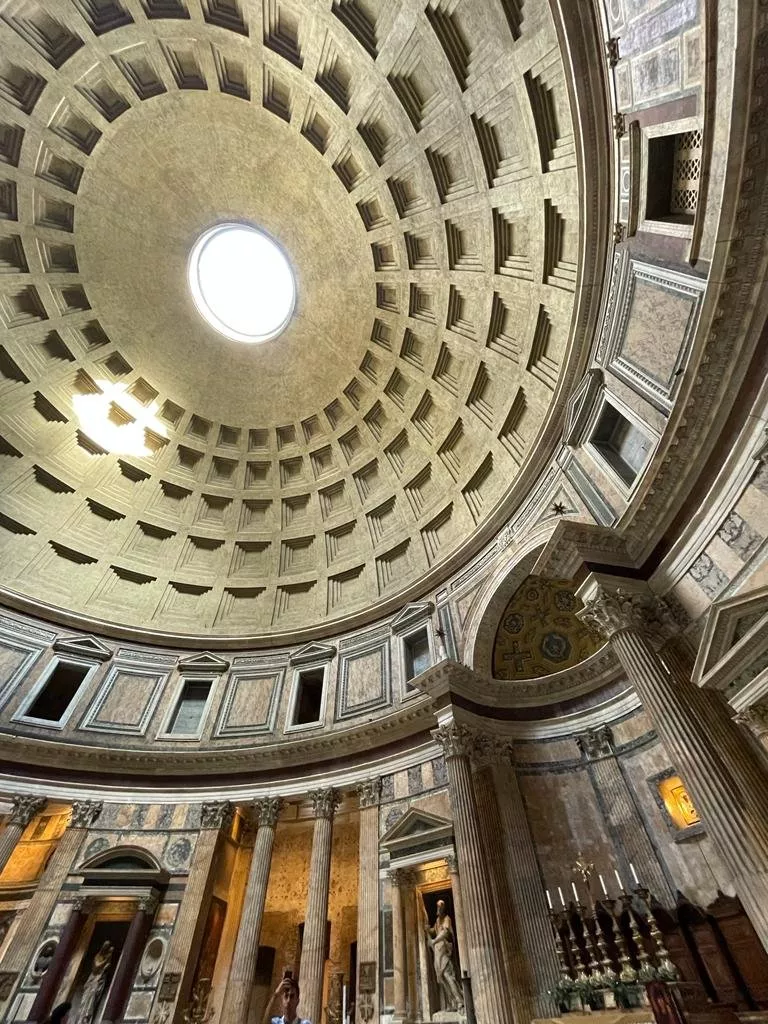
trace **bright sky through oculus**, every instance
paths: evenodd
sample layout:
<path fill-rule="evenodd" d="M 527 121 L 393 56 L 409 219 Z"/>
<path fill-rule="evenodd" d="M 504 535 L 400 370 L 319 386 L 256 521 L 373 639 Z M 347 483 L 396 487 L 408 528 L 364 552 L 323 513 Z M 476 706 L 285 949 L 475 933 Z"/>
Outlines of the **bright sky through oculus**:
<path fill-rule="evenodd" d="M 199 238 L 190 255 L 188 270 L 189 285 L 198 311 L 214 329 L 232 339 L 247 343 L 263 342 L 275 337 L 285 328 L 293 312 L 295 303 L 295 280 L 286 256 L 278 245 L 258 229 L 241 224 L 216 225 Z"/>

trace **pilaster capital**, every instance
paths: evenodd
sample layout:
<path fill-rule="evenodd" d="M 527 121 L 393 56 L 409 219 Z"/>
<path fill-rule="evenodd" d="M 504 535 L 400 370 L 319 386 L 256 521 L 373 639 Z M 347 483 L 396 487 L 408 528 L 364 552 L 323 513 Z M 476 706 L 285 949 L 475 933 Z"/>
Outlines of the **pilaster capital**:
<path fill-rule="evenodd" d="M 83 894 L 75 896 L 71 903 L 71 908 L 73 913 L 89 914 L 93 908 L 93 898 Z"/>
<path fill-rule="evenodd" d="M 463 757 L 470 757 L 475 751 L 477 743 L 477 734 L 475 730 L 464 724 L 451 721 L 432 731 L 432 736 L 441 745 L 445 759 Z"/>
<path fill-rule="evenodd" d="M 43 797 L 38 797 L 30 795 L 13 795 L 12 798 L 13 809 L 8 823 L 18 825 L 24 828 L 31 822 L 34 817 L 44 809 L 47 803 L 47 799 Z"/>
<path fill-rule="evenodd" d="M 734 721 L 750 730 L 758 739 L 768 734 L 768 706 L 760 704 L 754 704 L 736 715 Z"/>
<path fill-rule="evenodd" d="M 259 827 L 264 827 L 275 828 L 283 805 L 282 797 L 265 797 L 253 801 L 253 805 L 254 817 Z"/>
<path fill-rule="evenodd" d="M 382 786 L 382 781 L 380 776 L 374 778 L 365 780 L 359 783 L 356 788 L 360 809 L 375 807 L 379 804 Z"/>
<path fill-rule="evenodd" d="M 74 801 L 72 805 L 69 823 L 69 827 L 75 829 L 88 829 L 96 822 L 103 808 L 103 801 L 98 801 L 86 800 L 84 801 Z"/>
<path fill-rule="evenodd" d="M 666 638 L 673 635 L 678 631 L 673 615 L 663 600 L 649 590 L 630 590 L 620 586 L 612 587 L 593 579 L 584 590 L 584 607 L 576 613 L 578 618 L 605 638 L 609 640 L 622 631 L 631 630 Z"/>
<path fill-rule="evenodd" d="M 213 801 L 203 803 L 201 810 L 201 829 L 224 829 L 228 828 L 232 821 L 234 813 L 234 808 L 230 801 Z"/>
<path fill-rule="evenodd" d="M 155 891 L 149 894 L 140 896 L 137 901 L 138 910 L 147 915 L 154 915 L 159 904 L 159 896 Z"/>
<path fill-rule="evenodd" d="M 334 815 L 336 810 L 341 802 L 341 796 L 337 791 L 332 788 L 322 789 L 310 791 L 309 796 L 313 805 L 313 809 L 315 818 L 320 818 L 331 819 Z"/>
<path fill-rule="evenodd" d="M 513 754 L 512 741 L 506 738 L 485 733 L 476 733 L 472 753 L 473 766 L 478 769 L 507 764 L 511 762 Z"/>
<path fill-rule="evenodd" d="M 613 734 L 611 729 L 607 724 L 588 730 L 576 738 L 576 743 L 580 751 L 590 760 L 610 756 L 614 753 Z"/>
<path fill-rule="evenodd" d="M 458 859 L 456 854 L 452 854 L 445 857 L 449 875 L 458 875 L 459 871 Z"/>
<path fill-rule="evenodd" d="M 388 877 L 392 886 L 400 890 L 406 890 L 412 888 L 415 884 L 417 877 L 416 873 L 413 869 L 407 868 L 397 868 L 388 871 Z"/>

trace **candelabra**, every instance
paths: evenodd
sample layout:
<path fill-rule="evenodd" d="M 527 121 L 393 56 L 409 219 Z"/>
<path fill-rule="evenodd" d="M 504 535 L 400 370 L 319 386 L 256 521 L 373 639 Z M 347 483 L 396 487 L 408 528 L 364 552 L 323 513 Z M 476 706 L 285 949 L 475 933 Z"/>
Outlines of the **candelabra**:
<path fill-rule="evenodd" d="M 671 960 L 651 905 L 650 892 L 647 888 L 638 887 L 636 891 L 646 908 L 650 938 L 653 946 L 656 963 L 656 977 L 663 981 L 675 981 L 678 977 L 677 969 Z"/>
<path fill-rule="evenodd" d="M 616 940 L 619 953 L 619 961 L 620 965 L 619 980 L 627 984 L 634 984 L 637 980 L 637 972 L 631 962 L 629 943 L 621 927 L 621 915 L 624 908 L 624 893 L 616 904 L 612 904 L 611 911 L 615 924 Z"/>

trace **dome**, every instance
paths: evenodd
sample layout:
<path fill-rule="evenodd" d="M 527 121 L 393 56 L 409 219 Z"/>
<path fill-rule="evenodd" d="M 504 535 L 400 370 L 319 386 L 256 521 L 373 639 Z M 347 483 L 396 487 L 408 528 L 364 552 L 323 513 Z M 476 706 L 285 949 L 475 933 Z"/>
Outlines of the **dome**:
<path fill-rule="evenodd" d="M 519 504 L 554 449 L 568 396 L 588 346 L 584 327 L 596 316 L 594 213 L 580 183 L 571 101 L 553 20 L 542 13 L 526 25 L 531 68 L 522 74 L 515 44 L 521 23 L 514 4 L 490 3 L 453 12 L 444 3 L 411 10 L 369 0 L 344 0 L 320 11 L 311 3 L 266 3 L 264 17 L 233 3 L 204 3 L 205 16 L 190 24 L 184 4 L 147 2 L 137 9 L 87 4 L 83 14 L 34 5 L 4 19 L 5 167 L 2 297 L 4 399 L 2 419 L 4 513 L 10 521 L 6 585 L 10 598 L 108 628 L 145 629 L 153 634 L 264 638 L 324 632 L 381 615 L 423 594 L 480 547 Z M 290 314 L 266 329 L 263 344 L 244 345 L 201 315 L 188 285 L 188 266 L 199 240 L 228 222 L 251 226 L 279 245 L 296 279 Z"/>

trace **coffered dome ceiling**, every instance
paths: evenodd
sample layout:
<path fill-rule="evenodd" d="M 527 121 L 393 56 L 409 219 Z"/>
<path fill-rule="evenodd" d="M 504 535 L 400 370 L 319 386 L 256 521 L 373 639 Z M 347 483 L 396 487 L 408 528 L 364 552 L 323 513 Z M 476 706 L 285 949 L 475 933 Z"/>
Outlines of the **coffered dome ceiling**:
<path fill-rule="evenodd" d="M 0 357 L 3 582 L 10 592 L 101 620 L 176 634 L 271 635 L 395 606 L 456 564 L 522 496 L 550 450 L 577 350 L 573 340 L 582 250 L 576 147 L 555 26 L 544 1 L 290 0 L 9 0 L 0 12 Z M 196 310 L 185 281 L 188 254 L 202 231 L 227 219 L 255 224 L 280 241 L 298 280 L 296 312 L 284 334 L 261 345 L 240 345 L 209 329 Z"/>

